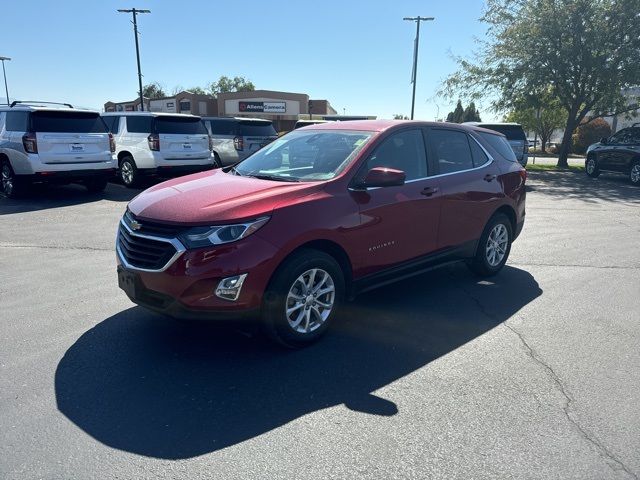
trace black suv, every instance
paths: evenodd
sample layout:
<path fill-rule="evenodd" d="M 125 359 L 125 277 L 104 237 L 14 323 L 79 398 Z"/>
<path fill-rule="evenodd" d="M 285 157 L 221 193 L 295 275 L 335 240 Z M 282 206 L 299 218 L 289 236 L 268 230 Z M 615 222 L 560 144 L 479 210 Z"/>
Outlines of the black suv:
<path fill-rule="evenodd" d="M 632 127 L 626 128 L 619 131 L 611 137 L 601 139 L 601 141 L 590 146 L 587 150 L 587 155 L 585 163 L 585 170 L 588 176 L 595 178 L 600 175 L 601 171 L 616 172 L 623 173 L 628 176 L 632 184 L 636 185 L 640 185 L 640 123 L 635 123 Z"/>

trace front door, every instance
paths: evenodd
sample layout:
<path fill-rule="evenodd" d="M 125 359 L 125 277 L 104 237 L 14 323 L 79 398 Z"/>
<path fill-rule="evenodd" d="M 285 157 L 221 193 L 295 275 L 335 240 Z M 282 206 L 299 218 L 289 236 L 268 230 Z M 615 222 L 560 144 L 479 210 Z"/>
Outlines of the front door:
<path fill-rule="evenodd" d="M 440 196 L 438 179 L 429 177 L 423 132 L 421 129 L 413 128 L 393 133 L 377 147 L 359 171 L 358 176 L 363 178 L 370 169 L 376 167 L 388 167 L 404 171 L 406 175 L 405 185 L 361 190 L 352 190 L 351 195 L 358 205 L 361 219 L 361 227 L 357 230 L 355 242 L 359 251 L 357 269 L 360 274 L 366 275 L 425 255 L 435 250 L 437 246 L 437 231 L 440 213 Z"/>

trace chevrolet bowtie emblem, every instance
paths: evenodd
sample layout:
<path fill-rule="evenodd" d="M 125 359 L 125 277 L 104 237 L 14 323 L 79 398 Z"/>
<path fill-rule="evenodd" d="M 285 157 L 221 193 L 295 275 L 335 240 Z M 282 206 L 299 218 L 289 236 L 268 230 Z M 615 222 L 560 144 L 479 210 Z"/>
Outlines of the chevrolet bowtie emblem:
<path fill-rule="evenodd" d="M 131 220 L 130 223 L 130 227 L 132 230 L 136 230 L 136 231 L 140 229 L 141 228 L 141 224 L 135 220 Z"/>

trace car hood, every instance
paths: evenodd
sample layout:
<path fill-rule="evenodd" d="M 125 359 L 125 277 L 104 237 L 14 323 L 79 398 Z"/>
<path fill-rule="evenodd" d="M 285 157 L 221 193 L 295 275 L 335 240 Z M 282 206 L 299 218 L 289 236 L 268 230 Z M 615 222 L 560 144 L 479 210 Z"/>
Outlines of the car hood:
<path fill-rule="evenodd" d="M 137 217 L 151 221 L 197 225 L 209 224 L 213 222 L 228 223 L 271 213 L 279 205 L 300 197 L 309 195 L 323 189 L 324 183 L 320 182 L 308 183 L 293 183 L 264 180 L 227 174 L 220 170 L 214 170 L 174 179 L 157 185 L 141 193 L 130 202 L 128 208 Z"/>

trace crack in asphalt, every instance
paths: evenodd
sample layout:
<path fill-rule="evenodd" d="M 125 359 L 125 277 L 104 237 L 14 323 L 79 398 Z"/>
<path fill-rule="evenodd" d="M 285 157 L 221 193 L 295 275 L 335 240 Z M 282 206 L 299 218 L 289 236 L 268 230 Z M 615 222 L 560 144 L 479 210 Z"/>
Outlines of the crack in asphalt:
<path fill-rule="evenodd" d="M 598 440 L 577 422 L 578 421 L 571 412 L 571 406 L 575 401 L 567 389 L 559 376 L 549 364 L 545 362 L 537 352 L 531 346 L 524 337 L 523 334 L 505 321 L 503 322 L 495 315 L 488 311 L 484 304 L 467 289 L 459 284 L 458 288 L 464 292 L 477 306 L 481 313 L 487 317 L 501 324 L 517 336 L 520 342 L 526 350 L 528 356 L 545 370 L 551 378 L 558 390 L 563 396 L 565 400 L 562 409 L 567 419 L 585 440 L 595 446 L 604 458 L 606 463 L 614 472 L 623 471 L 636 480 L 640 478 L 633 472 Z"/>
<path fill-rule="evenodd" d="M 78 250 L 101 251 L 114 251 L 114 248 L 104 248 L 84 246 L 62 246 L 52 245 L 48 246 L 38 245 L 30 245 L 8 244 L 0 244 L 0 248 L 8 248 L 27 249 L 31 248 L 36 249 L 44 249 L 67 250 Z"/>

